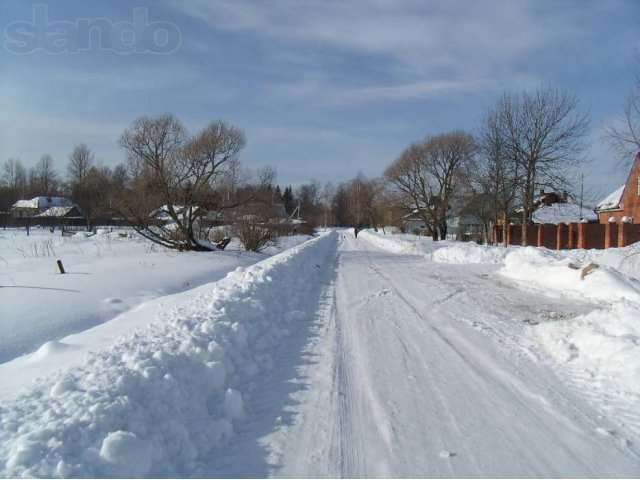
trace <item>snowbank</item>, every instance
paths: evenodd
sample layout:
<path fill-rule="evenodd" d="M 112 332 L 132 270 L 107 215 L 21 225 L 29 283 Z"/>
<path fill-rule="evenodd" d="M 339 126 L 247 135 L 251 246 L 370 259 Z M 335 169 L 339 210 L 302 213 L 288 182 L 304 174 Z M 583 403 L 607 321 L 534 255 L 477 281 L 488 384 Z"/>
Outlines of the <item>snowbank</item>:
<path fill-rule="evenodd" d="M 84 364 L 41 380 L 25 394 L 0 406 L 0 477 L 40 476 L 49 477 L 181 477 L 206 475 L 205 463 L 215 449 L 226 442 L 234 433 L 235 424 L 246 419 L 245 400 L 262 392 L 251 392 L 252 379 L 273 366 L 273 353 L 315 308 L 316 300 L 310 299 L 329 277 L 336 244 L 334 233 L 313 240 L 245 269 L 240 267 L 202 294 L 168 311 L 145 329 L 123 337 L 101 352 L 88 355 Z M 41 355 L 66 348 L 59 342 L 53 342 Z M 300 282 L 298 272 L 305 272 L 305 282 Z"/>
<path fill-rule="evenodd" d="M 165 249 L 130 231 L 124 230 L 98 230 L 97 234 L 80 232 L 72 237 L 62 237 L 57 229 L 53 234 L 46 230 L 33 228 L 29 237 L 23 229 L 0 230 L 0 303 L 3 307 L 0 317 L 0 363 L 4 363 L 37 349 L 47 341 L 53 340 L 97 326 L 151 299 L 192 289 L 197 286 L 219 280 L 238 266 L 247 266 L 264 259 L 267 255 L 241 251 L 232 245 L 223 252 L 178 252 Z M 60 275 L 55 264 L 59 258 L 63 263 L 68 274 Z"/>
<path fill-rule="evenodd" d="M 385 250 L 397 253 L 419 255 L 425 255 L 430 253 L 439 246 L 449 242 L 433 242 L 431 238 L 409 234 L 399 234 L 385 235 L 380 232 L 375 232 L 371 230 L 363 230 L 358 233 L 358 238 L 362 238 L 374 245 Z"/>
<path fill-rule="evenodd" d="M 574 384 L 588 396 L 593 396 L 599 408 L 604 408 L 608 411 L 623 410 L 623 414 L 617 414 L 636 434 L 640 434 L 640 376 L 640 306 L 624 302 L 607 309 L 594 311 L 571 320 L 549 322 L 539 325 L 535 329 L 536 336 Z M 607 398 L 606 406 L 602 404 L 601 398 Z"/>
<path fill-rule="evenodd" d="M 496 264 L 502 263 L 508 252 L 512 251 L 512 248 L 506 249 L 502 247 L 479 245 L 474 242 L 466 242 L 464 243 L 457 243 L 434 251 L 428 258 L 435 262 L 442 263 L 469 264 L 489 263 Z"/>
<path fill-rule="evenodd" d="M 572 262 L 570 258 L 543 248 L 525 247 L 509 252 L 504 260 L 505 266 L 498 273 L 515 281 L 523 287 L 542 291 L 557 296 L 570 296 L 576 298 L 590 299 L 608 303 L 625 300 L 640 304 L 640 282 L 625 275 L 610 267 L 601 266 L 581 279 L 582 273 L 581 269 L 574 269 L 569 266 Z"/>

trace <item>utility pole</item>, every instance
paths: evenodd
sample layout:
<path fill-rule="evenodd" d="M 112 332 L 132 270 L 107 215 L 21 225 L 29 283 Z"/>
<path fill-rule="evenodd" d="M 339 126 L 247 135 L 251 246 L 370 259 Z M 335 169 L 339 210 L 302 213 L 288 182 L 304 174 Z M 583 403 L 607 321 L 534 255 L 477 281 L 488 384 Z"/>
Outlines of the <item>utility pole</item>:
<path fill-rule="evenodd" d="M 583 218 L 583 203 L 584 183 L 584 175 L 582 172 L 581 177 L 581 183 L 580 202 L 580 219 L 582 222 Z"/>

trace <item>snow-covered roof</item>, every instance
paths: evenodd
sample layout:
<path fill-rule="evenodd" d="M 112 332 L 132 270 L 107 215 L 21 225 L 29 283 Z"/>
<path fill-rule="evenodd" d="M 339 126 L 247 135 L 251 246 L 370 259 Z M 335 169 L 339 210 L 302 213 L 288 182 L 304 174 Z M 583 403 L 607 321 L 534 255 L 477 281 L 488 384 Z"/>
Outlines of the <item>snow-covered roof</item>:
<path fill-rule="evenodd" d="M 36 199 L 32 199 L 34 200 L 18 200 L 18 201 L 14 203 L 12 208 L 16 209 L 19 208 L 32 208 L 37 209 L 37 203 Z"/>
<path fill-rule="evenodd" d="M 13 204 L 13 209 L 22 208 L 28 208 L 42 210 L 52 207 L 69 207 L 73 206 L 73 202 L 67 198 L 61 197 L 56 197 L 38 196 L 28 200 L 19 200 Z"/>
<path fill-rule="evenodd" d="M 69 213 L 74 207 L 72 205 L 67 207 L 51 207 L 39 214 L 34 217 L 63 217 Z"/>
<path fill-rule="evenodd" d="M 533 212 L 532 217 L 534 223 L 547 224 L 572 223 L 576 223 L 583 219 L 589 221 L 598 219 L 597 215 L 593 210 L 583 207 L 581 210 L 580 206 L 573 203 L 556 203 L 548 206 L 544 205 Z"/>
<path fill-rule="evenodd" d="M 168 212 L 168 206 L 165 204 L 160 207 L 152 212 L 151 211 L 150 217 L 165 220 L 172 220 Z M 176 215 L 180 217 L 187 213 L 186 210 L 188 206 L 177 205 L 173 205 L 173 209 Z M 194 206 L 193 211 L 201 210 L 199 206 Z"/>
<path fill-rule="evenodd" d="M 596 211 L 600 211 L 613 209 L 617 209 L 621 207 L 620 205 L 621 199 L 626 185 L 622 185 L 621 187 L 600 201 L 596 207 Z"/>

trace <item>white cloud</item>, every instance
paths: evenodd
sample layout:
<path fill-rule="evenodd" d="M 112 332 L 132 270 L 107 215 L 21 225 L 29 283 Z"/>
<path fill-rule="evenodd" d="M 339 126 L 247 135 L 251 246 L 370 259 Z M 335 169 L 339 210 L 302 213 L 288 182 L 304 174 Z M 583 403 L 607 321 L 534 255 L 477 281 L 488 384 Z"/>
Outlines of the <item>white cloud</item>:
<path fill-rule="evenodd" d="M 534 12 L 533 3 L 520 1 L 483 2 L 451 1 L 442 2 L 352 1 L 346 2 L 330 1 L 318 2 L 283 0 L 261 2 L 215 1 L 197 0 L 189 2 L 173 2 L 175 7 L 217 29 L 258 35 L 276 43 L 275 48 L 294 48 L 302 44 L 306 46 L 325 46 L 355 53 L 384 56 L 397 63 L 397 67 L 422 74 L 434 68 L 445 69 L 457 73 L 483 73 L 504 69 L 507 62 L 567 37 L 578 35 L 582 31 L 571 22 L 571 14 L 559 12 L 544 17 L 544 21 Z"/>
<path fill-rule="evenodd" d="M 477 90 L 487 86 L 489 82 L 482 80 L 432 80 L 407 84 L 384 86 L 377 86 L 336 92 L 333 96 L 335 100 L 351 102 L 365 102 L 386 100 L 397 101 L 413 100 L 433 97 L 440 94 L 464 91 L 467 92 Z"/>

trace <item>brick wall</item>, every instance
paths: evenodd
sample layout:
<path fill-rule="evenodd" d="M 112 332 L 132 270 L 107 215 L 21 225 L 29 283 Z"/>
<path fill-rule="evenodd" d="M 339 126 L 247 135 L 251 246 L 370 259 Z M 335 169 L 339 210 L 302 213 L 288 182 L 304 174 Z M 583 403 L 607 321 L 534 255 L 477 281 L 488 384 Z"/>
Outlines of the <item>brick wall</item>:
<path fill-rule="evenodd" d="M 572 223 L 559 225 L 549 224 L 532 226 L 528 229 L 529 245 L 554 249 L 571 249 L 575 248 L 590 249 L 602 249 L 628 246 L 633 243 L 640 242 L 640 224 L 618 224 L 610 223 L 604 224 Z M 522 232 L 520 225 L 509 225 L 507 231 L 507 241 L 509 245 L 521 245 Z M 494 239 L 501 238 L 501 227 L 493 229 Z"/>
<path fill-rule="evenodd" d="M 538 224 L 537 227 L 537 237 L 535 245 L 545 247 L 551 249 L 557 249 L 557 225 L 553 224 Z"/>

